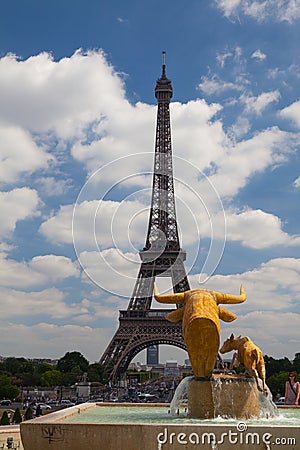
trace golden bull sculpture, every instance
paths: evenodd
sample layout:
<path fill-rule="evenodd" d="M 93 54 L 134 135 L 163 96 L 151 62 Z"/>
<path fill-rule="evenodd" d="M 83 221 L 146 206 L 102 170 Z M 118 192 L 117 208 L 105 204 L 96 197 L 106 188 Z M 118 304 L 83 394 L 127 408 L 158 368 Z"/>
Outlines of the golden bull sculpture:
<path fill-rule="evenodd" d="M 160 295 L 155 285 L 154 288 L 154 295 L 156 300 L 161 303 L 184 305 L 167 314 L 166 318 L 170 321 L 175 322 L 182 320 L 182 331 L 195 377 L 206 377 L 210 376 L 214 368 L 220 343 L 220 319 L 226 322 L 230 322 L 236 319 L 237 315 L 219 306 L 219 304 L 235 304 L 244 302 L 247 298 L 242 284 L 240 291 L 240 295 L 233 295 L 220 293 L 204 289 L 191 290 L 180 293 Z"/>

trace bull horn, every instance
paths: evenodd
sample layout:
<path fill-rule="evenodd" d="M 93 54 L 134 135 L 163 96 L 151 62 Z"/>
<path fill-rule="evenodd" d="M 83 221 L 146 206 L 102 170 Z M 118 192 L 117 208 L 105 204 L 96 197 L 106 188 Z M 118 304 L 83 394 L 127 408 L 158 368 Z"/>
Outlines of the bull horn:
<path fill-rule="evenodd" d="M 184 292 L 182 293 L 168 294 L 164 295 L 160 295 L 158 290 L 156 286 L 156 284 L 154 284 L 154 296 L 156 300 L 160 303 L 173 304 L 183 304 L 184 302 Z"/>
<path fill-rule="evenodd" d="M 240 290 L 240 295 L 223 294 L 223 293 L 214 292 L 215 297 L 216 297 L 218 305 L 219 304 L 235 304 L 244 302 L 246 299 L 246 295 L 243 284 L 242 283 Z"/>

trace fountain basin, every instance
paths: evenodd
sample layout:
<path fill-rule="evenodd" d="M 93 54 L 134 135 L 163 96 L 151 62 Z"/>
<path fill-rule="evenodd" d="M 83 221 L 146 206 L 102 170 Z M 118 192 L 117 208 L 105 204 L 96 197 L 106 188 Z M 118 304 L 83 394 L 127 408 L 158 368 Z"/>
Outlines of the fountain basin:
<path fill-rule="evenodd" d="M 171 413 L 174 415 L 178 411 L 186 410 L 189 417 L 203 419 L 214 418 L 218 417 L 248 419 L 257 417 L 273 417 L 277 415 L 277 409 L 272 400 L 271 392 L 269 390 L 266 397 L 262 391 L 259 391 L 254 378 L 243 375 L 214 374 L 208 379 L 200 379 L 193 376 L 185 377 L 180 383 L 175 392 L 171 405 Z"/>
<path fill-rule="evenodd" d="M 285 408 L 279 410 L 293 415 L 287 419 L 283 416 L 278 418 L 243 421 L 231 419 L 198 420 L 171 416 L 168 412 L 169 406 L 160 404 L 95 404 L 87 403 L 48 414 L 21 424 L 21 434 L 24 450 L 48 449 L 57 450 L 80 450 L 84 449 L 101 450 L 172 450 L 200 448 L 204 450 L 212 449 L 227 450 L 235 449 L 240 450 L 265 450 L 274 443 L 283 445 L 290 450 L 296 450 L 300 440 L 300 408 Z M 96 416 L 99 411 L 99 418 L 97 423 L 91 416 Z M 116 418 L 110 417 L 112 411 L 116 413 Z"/>

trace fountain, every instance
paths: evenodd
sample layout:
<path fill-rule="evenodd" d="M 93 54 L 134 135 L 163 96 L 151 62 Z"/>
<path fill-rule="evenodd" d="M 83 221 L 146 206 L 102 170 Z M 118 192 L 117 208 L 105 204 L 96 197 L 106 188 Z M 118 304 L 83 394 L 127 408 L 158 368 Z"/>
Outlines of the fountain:
<path fill-rule="evenodd" d="M 161 303 L 171 303 L 181 305 L 178 309 L 168 314 L 167 319 L 171 321 L 177 321 L 182 320 L 182 330 L 193 370 L 194 376 L 183 380 L 175 393 L 171 406 L 172 413 L 185 409 L 189 417 L 204 419 L 217 417 L 232 418 L 249 418 L 276 415 L 276 408 L 272 401 L 272 397 L 265 385 L 265 368 L 261 350 L 248 338 L 246 337 L 237 342 L 232 335 L 224 344 L 220 352 L 226 352 L 239 348 L 239 358 L 238 363 L 243 363 L 252 377 L 238 375 L 212 374 L 218 354 L 220 343 L 220 320 L 230 322 L 236 319 L 236 315 L 218 305 L 223 304 L 235 304 L 245 302 L 246 294 L 242 285 L 239 296 L 230 295 L 203 289 L 192 290 L 181 293 L 160 296 L 156 287 L 154 293 L 156 300 Z M 262 387 L 257 376 L 261 377 Z"/>
<path fill-rule="evenodd" d="M 215 449 L 229 450 L 233 448 L 240 450 L 270 450 L 273 443 L 287 445 L 292 450 L 296 450 L 296 445 L 300 440 L 300 417 L 286 420 L 283 416 L 279 416 L 264 379 L 264 364 L 261 352 L 249 338 L 236 338 L 232 335 L 222 346 L 221 351 L 226 353 L 230 346 L 237 349 L 237 363 L 243 362 L 251 376 L 213 372 L 220 345 L 220 320 L 233 321 L 237 316 L 219 305 L 224 304 L 242 303 L 247 299 L 242 285 L 239 296 L 223 294 L 202 289 L 167 295 L 160 295 L 155 287 L 154 295 L 158 302 L 177 304 L 181 306 L 167 315 L 168 320 L 177 321 L 182 320 L 182 330 L 195 376 L 184 378 L 177 388 L 169 410 L 167 406 L 162 404 L 83 404 L 50 414 L 21 424 L 21 434 L 24 450 L 48 449 L 63 450 L 80 450 L 84 449 L 101 450 L 168 450 L 191 449 L 198 445 L 204 450 Z"/>

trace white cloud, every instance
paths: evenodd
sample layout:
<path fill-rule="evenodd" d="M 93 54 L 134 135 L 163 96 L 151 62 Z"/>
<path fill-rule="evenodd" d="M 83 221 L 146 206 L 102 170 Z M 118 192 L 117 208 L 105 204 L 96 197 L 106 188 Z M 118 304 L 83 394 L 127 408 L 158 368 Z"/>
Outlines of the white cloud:
<path fill-rule="evenodd" d="M 83 277 L 83 281 L 89 282 L 91 280 L 97 286 L 114 295 L 125 296 L 129 297 L 133 290 L 140 266 L 141 261 L 137 253 L 124 253 L 119 249 L 112 248 L 99 252 L 82 252 L 79 256 L 79 261 L 84 270 Z"/>
<path fill-rule="evenodd" d="M 265 57 L 267 57 L 265 53 L 264 53 L 259 49 L 255 51 L 254 51 L 251 56 L 251 58 L 261 61 L 265 59 L 267 58 Z"/>
<path fill-rule="evenodd" d="M 68 307 L 64 301 L 65 294 L 56 288 L 51 288 L 36 292 L 25 292 L 12 289 L 0 288 L 0 313 L 2 319 L 13 319 L 16 315 L 32 317 L 38 315 L 48 315 L 54 318 L 62 318 L 70 315 L 74 313 L 74 308 Z"/>
<path fill-rule="evenodd" d="M 79 277 L 79 270 L 77 266 L 71 261 L 71 259 L 64 256 L 55 255 L 51 255 L 35 256 L 29 263 L 29 267 L 35 271 L 48 278 L 49 280 L 54 281 L 62 280 L 69 277 Z"/>
<path fill-rule="evenodd" d="M 108 63 L 102 51 L 92 51 L 85 54 L 78 50 L 70 57 L 63 58 L 56 62 L 49 53 L 41 53 L 23 61 L 10 54 L 0 59 L 0 95 L 1 99 L 0 118 L 9 123 L 37 133 L 45 133 L 54 132 L 59 138 L 66 139 L 83 136 L 83 130 L 89 125 L 102 118 L 111 111 L 117 111 L 123 108 L 125 102 L 123 85 L 121 79 Z"/>
<path fill-rule="evenodd" d="M 174 150 L 174 155 L 191 162 L 195 162 L 196 166 L 201 170 L 209 166 L 211 162 L 219 157 L 222 152 L 222 148 L 226 138 L 221 121 L 216 119 L 216 114 L 222 110 L 222 106 L 217 103 L 208 104 L 205 100 L 201 99 L 195 101 L 191 101 L 186 104 L 173 103 L 171 110 L 173 130 L 172 129 Z M 175 172 L 175 176 L 184 178 L 184 174 L 180 171 Z"/>
<path fill-rule="evenodd" d="M 218 6 L 223 12 L 226 17 L 230 17 L 231 15 L 235 14 L 237 10 L 240 5 L 242 0 L 216 0 L 216 2 Z"/>
<path fill-rule="evenodd" d="M 225 81 L 220 79 L 217 75 L 214 75 L 210 78 L 209 78 L 205 76 L 201 77 L 201 83 L 199 83 L 198 87 L 205 95 L 219 94 L 228 90 L 239 91 L 243 90 L 244 87 L 243 84 L 234 83 Z"/>
<path fill-rule="evenodd" d="M 129 23 L 129 20 L 125 18 L 119 17 L 118 16 L 117 21 L 120 23 Z"/>
<path fill-rule="evenodd" d="M 221 341 L 223 341 L 233 332 L 235 336 L 249 336 L 262 350 L 263 354 L 277 358 L 287 357 L 292 361 L 298 351 L 300 340 L 298 329 L 300 317 L 298 313 L 263 311 L 259 310 L 243 315 L 239 316 L 237 320 L 230 325 L 224 324 L 221 334 Z"/>
<path fill-rule="evenodd" d="M 45 153 L 43 149 L 37 146 L 29 132 L 18 126 L 0 124 L 0 163 L 0 183 L 10 183 L 16 181 L 20 176 L 22 174 L 26 172 L 30 174 L 38 169 L 45 168 L 47 167 L 47 162 L 51 157 Z"/>
<path fill-rule="evenodd" d="M 5 237 L 9 236 L 14 230 L 18 221 L 33 217 L 39 215 L 38 209 L 40 201 L 36 191 L 26 187 L 21 188 L 17 188 L 11 191 L 5 192 L 0 192 L 0 208 L 2 216 L 0 224 L 0 236 Z"/>
<path fill-rule="evenodd" d="M 235 196 L 242 187 L 245 186 L 249 178 L 254 174 L 262 171 L 277 164 L 284 162 L 289 154 L 295 147 L 298 143 L 298 136 L 281 131 L 276 126 L 256 134 L 250 139 L 238 142 L 236 145 L 231 145 L 227 147 L 226 151 L 224 150 L 221 157 L 216 161 L 217 169 L 215 173 L 210 178 L 216 189 L 224 197 L 228 196 L 231 197 Z"/>
<path fill-rule="evenodd" d="M 54 196 L 59 196 L 65 194 L 71 189 L 72 185 L 72 181 L 70 180 L 57 179 L 57 178 L 50 176 L 46 176 L 48 177 L 40 177 L 36 180 L 39 187 L 39 188 L 43 194 L 49 197 Z"/>
<path fill-rule="evenodd" d="M 251 127 L 249 119 L 245 117 L 241 116 L 239 116 L 236 122 L 232 126 L 229 130 L 228 134 L 233 143 L 234 142 L 242 137 L 250 131 Z"/>
<path fill-rule="evenodd" d="M 235 294 L 238 294 L 241 283 L 243 283 L 247 294 L 247 298 L 246 302 L 240 305 L 236 305 L 229 306 L 242 314 L 254 311 L 272 311 L 281 314 L 281 312 L 288 312 L 294 310 L 298 311 L 298 306 L 300 299 L 299 293 L 300 281 L 300 258 L 275 258 L 263 263 L 259 266 L 243 273 L 226 275 L 216 275 L 212 276 L 205 287 L 216 291 Z M 192 275 L 190 278 L 191 284 L 194 289 L 199 288 L 199 275 Z"/>
<path fill-rule="evenodd" d="M 222 11 L 225 16 L 226 17 L 235 19 L 236 18 L 243 14 L 251 17 L 259 22 L 263 22 L 269 19 L 278 22 L 284 21 L 290 23 L 292 23 L 300 17 L 300 6 L 298 2 L 294 0 L 258 0 L 260 1 L 252 0 L 216 0 L 217 5 Z"/>
<path fill-rule="evenodd" d="M 233 53 L 232 52 L 227 50 L 226 52 L 219 54 L 218 53 L 216 58 L 218 63 L 220 64 L 221 68 L 224 68 L 225 64 L 227 59 L 232 57 L 233 55 Z"/>
<path fill-rule="evenodd" d="M 284 118 L 289 119 L 299 128 L 300 128 L 300 100 L 293 103 L 280 111 L 279 115 Z"/>
<path fill-rule="evenodd" d="M 31 358 L 37 357 L 50 358 L 61 358 L 66 352 L 75 351 L 81 352 L 91 363 L 99 360 L 115 330 L 114 328 L 92 328 L 88 326 L 70 325 L 72 324 L 59 325 L 44 322 L 33 325 L 17 324 L 3 321 L 0 325 L 0 332 L 5 336 L 11 337 L 6 342 L 5 348 L 1 355 L 8 356 L 19 356 Z M 95 342 L 97 342 L 97 346 L 94 346 Z M 22 341 L 22 346 L 19 345 Z"/>
<path fill-rule="evenodd" d="M 267 213 L 261 210 L 256 210 L 248 209 L 242 212 L 236 212 L 231 209 L 225 210 L 226 228 L 224 226 L 224 218 L 222 213 L 212 213 L 210 216 L 210 221 L 207 221 L 203 213 L 195 212 L 195 220 L 199 225 L 199 236 L 229 242 L 238 241 L 245 247 L 255 249 L 265 249 L 280 246 L 289 246 L 293 247 L 300 246 L 300 235 L 291 235 L 284 231 L 284 225 L 279 217 L 273 214 Z M 197 235 L 189 223 L 185 224 L 184 221 L 185 216 L 179 215 L 178 223 L 182 223 L 184 248 L 188 249 L 189 260 L 194 252 L 199 251 L 194 247 L 197 243 Z M 191 239 L 185 238 L 190 234 Z"/>
<path fill-rule="evenodd" d="M 246 107 L 246 111 L 249 113 L 255 113 L 256 115 L 260 115 L 263 111 L 269 104 L 274 102 L 278 102 L 280 97 L 280 94 L 278 90 L 275 91 L 263 93 L 256 97 L 245 95 L 240 96 L 240 100 L 244 103 Z"/>
<path fill-rule="evenodd" d="M 77 160 L 84 164 L 89 173 L 93 173 L 103 165 L 110 162 L 114 159 L 142 152 L 153 152 L 153 134 L 155 130 L 155 114 L 156 110 L 154 106 L 138 103 L 134 106 L 130 105 L 126 100 L 120 98 L 119 107 L 114 109 L 113 104 L 111 109 L 105 111 L 105 119 L 101 121 L 95 128 L 96 135 L 93 141 L 87 144 L 80 142 L 76 142 L 72 148 L 72 156 Z M 142 170 L 146 167 L 144 162 L 143 165 L 132 169 Z M 106 176 L 111 175 L 107 172 Z M 139 132 L 135 132 L 138 128 Z M 118 176 L 117 172 L 114 176 Z"/>
<path fill-rule="evenodd" d="M 15 288 L 26 288 L 48 284 L 62 280 L 69 277 L 79 277 L 79 269 L 70 259 L 64 256 L 51 255 L 37 256 L 28 262 L 24 261 L 20 262 L 12 259 L 8 259 L 4 253 L 0 255 L 0 262 L 1 260 L 0 271 L 1 285 L 3 286 Z"/>
<path fill-rule="evenodd" d="M 63 243 L 72 244 L 73 241 L 72 236 L 72 225 L 73 205 L 62 205 L 56 215 L 54 215 L 42 223 L 40 227 L 39 231 L 51 241 L 58 244 Z M 90 239 L 91 234 L 88 231 L 87 238 Z"/>
<path fill-rule="evenodd" d="M 44 222 L 40 228 L 40 232 L 51 241 L 57 243 L 72 243 L 74 238 L 75 247 L 78 254 L 83 250 L 99 249 L 99 250 L 115 246 L 119 248 L 130 248 L 135 251 L 141 245 L 145 238 L 149 206 L 138 201 L 104 201 L 93 200 L 76 204 L 75 215 L 73 216 L 74 209 L 73 205 L 66 205 L 61 207 L 57 214 Z"/>
<path fill-rule="evenodd" d="M 273 215 L 260 210 L 248 210 L 238 214 L 227 215 L 227 238 L 230 240 L 239 240 L 244 246 L 256 249 L 260 249 L 267 248 L 278 245 L 291 245 L 300 246 L 300 236 L 291 236 L 282 230 L 282 224 L 280 219 Z"/>

